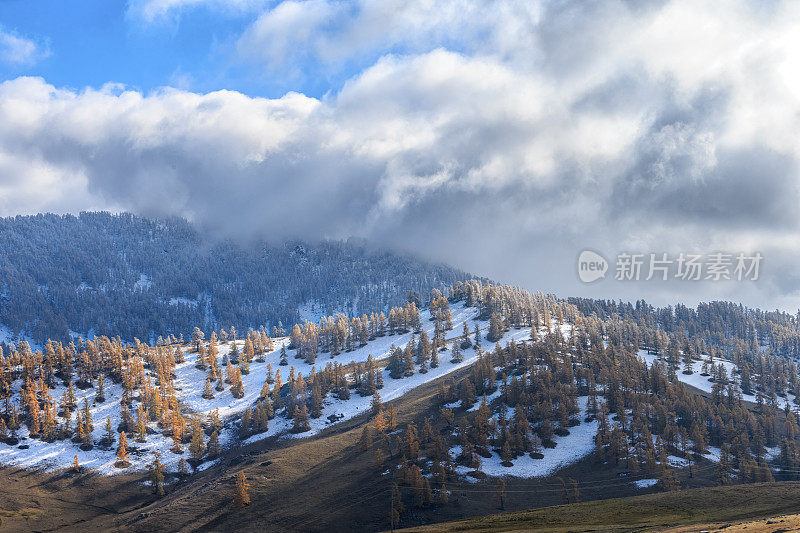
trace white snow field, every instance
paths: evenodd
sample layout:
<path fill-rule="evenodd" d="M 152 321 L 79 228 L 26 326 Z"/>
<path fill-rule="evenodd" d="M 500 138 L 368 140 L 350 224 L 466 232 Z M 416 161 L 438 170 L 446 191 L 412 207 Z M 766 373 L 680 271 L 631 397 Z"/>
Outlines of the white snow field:
<path fill-rule="evenodd" d="M 481 458 L 481 465 L 479 470 L 488 475 L 494 477 L 506 476 L 524 478 L 545 477 L 577 461 L 590 454 L 595 448 L 594 438 L 600 425 L 596 419 L 590 422 L 583 422 L 579 425 L 569 428 L 570 434 L 566 436 L 554 436 L 556 448 L 543 448 L 541 453 L 545 456 L 540 459 L 533 459 L 527 454 L 512 460 L 513 466 L 507 467 L 502 465 L 499 455 L 493 451 L 491 458 Z M 586 417 L 586 412 L 588 397 L 578 397 L 578 404 L 581 410 L 581 421 Z M 461 447 L 457 445 L 450 449 L 451 457 L 456 458 L 461 452 Z M 456 471 L 463 475 L 474 470 L 464 466 L 457 466 Z"/>
<path fill-rule="evenodd" d="M 679 381 L 686 384 L 708 393 L 712 393 L 713 382 L 710 380 L 710 376 L 702 376 L 699 370 L 703 360 L 708 356 L 700 356 L 703 358 L 696 360 L 693 373 L 688 375 L 683 373 L 681 368 L 676 371 Z M 714 357 L 713 361 L 715 365 L 722 364 L 724 365 L 729 378 L 735 380 L 737 384 L 739 383 L 738 368 L 733 362 L 723 359 Z M 794 394 L 787 392 L 786 397 L 782 398 L 778 397 L 778 407 L 782 409 L 788 404 L 790 409 L 796 411 L 800 410 L 797 404 L 794 403 Z M 647 350 L 638 350 L 638 356 L 644 360 L 648 365 L 652 365 L 656 359 L 660 359 L 659 356 L 648 353 Z M 752 394 L 746 394 L 740 391 L 743 400 L 751 402 L 756 402 L 756 396 Z"/>
<path fill-rule="evenodd" d="M 412 333 L 378 338 L 351 352 L 344 352 L 334 358 L 320 353 L 314 366 L 295 358 L 296 350 L 287 350 L 289 366 L 279 366 L 281 348 L 288 340 L 278 340 L 273 351 L 265 355 L 265 361 L 250 363 L 250 373 L 242 376 L 245 397 L 237 399 L 232 396 L 228 385 L 224 391 L 216 392 L 213 399 L 201 398 L 206 379 L 206 372 L 195 368 L 196 354 L 187 350 L 184 362 L 176 366 L 175 390 L 185 413 L 205 417 L 216 409 L 226 423 L 219 436 L 223 447 L 236 445 L 237 425 L 233 418 L 256 402 L 267 374 L 267 364 L 271 364 L 273 373 L 279 370 L 285 383 L 291 368 L 307 377 L 313 368 L 321 371 L 330 360 L 344 364 L 366 361 L 370 354 L 377 360 L 388 356 L 392 345 L 403 348 L 411 338 Z M 169 450 L 173 444 L 171 438 L 162 435 L 154 422 L 148 426 L 156 433 L 147 435 L 147 443 L 137 443 L 128 435 L 131 467 L 119 469 L 114 466 L 116 443 L 109 449 L 96 448 L 86 452 L 70 441 L 45 442 L 29 438 L 25 427 L 19 431 L 20 443 L 14 446 L 0 442 L 0 464 L 47 469 L 69 468 L 77 454 L 80 465 L 107 475 L 133 470 L 143 470 L 153 459 L 152 451 L 159 452 L 167 469 L 175 472 L 181 458 L 189 459 L 188 450 L 179 455 Z M 278 414 L 269 423 L 268 431 L 250 437 L 244 442 L 252 442 L 270 437 L 301 438 L 314 435 L 332 424 L 352 418 L 371 409 L 371 397 L 362 397 L 354 392 L 349 400 L 341 400 L 327 395 L 321 417 L 310 420 L 311 430 L 300 434 L 289 433 L 292 423 Z M 449 351 L 440 353 L 440 367 L 401 379 L 394 379 L 384 370 L 384 386 L 379 392 L 384 401 L 395 399 L 423 384 L 474 363 L 478 356 L 472 348 L 464 351 L 464 360 L 456 365 L 450 362 Z M 105 379 L 105 402 L 94 404 L 96 389 L 74 390 L 80 407 L 85 397 L 89 402 L 94 426 L 93 435 L 95 443 L 102 438 L 107 417 L 111 418 L 113 429 L 117 427 L 121 418 L 121 386 Z M 466 321 L 472 330 L 477 323 L 484 330 L 489 321 L 476 321 L 477 310 L 458 303 L 451 306 L 453 329 L 446 335 L 450 338 L 459 335 Z M 501 344 L 529 339 L 530 328 L 512 330 L 503 336 Z M 423 328 L 432 336 L 434 326 L 428 310 L 420 312 Z M 57 402 L 65 390 L 62 384 L 50 392 Z M 231 350 L 231 343 L 219 345 L 220 358 Z M 483 339 L 483 348 L 490 351 L 494 345 Z M 21 380 L 14 382 L 15 393 L 19 391 Z M 243 348 L 243 341 L 238 341 L 239 348 Z M 212 464 L 207 462 L 199 468 Z"/>
<path fill-rule="evenodd" d="M 127 470 L 114 467 L 116 459 L 116 443 L 107 451 L 97 446 L 89 451 L 82 451 L 78 445 L 66 440 L 49 443 L 36 439 L 28 438 L 28 429 L 24 425 L 19 432 L 20 442 L 15 447 L 0 442 L 0 463 L 28 468 L 33 467 L 51 469 L 67 468 L 71 466 L 76 454 L 82 467 L 89 468 L 105 475 L 112 475 Z M 121 419 L 122 406 L 120 402 L 123 387 L 106 380 L 105 389 L 105 401 L 94 405 L 95 389 L 82 390 L 74 388 L 78 406 L 82 406 L 84 398 L 89 399 L 94 427 L 92 432 L 93 438 L 96 442 L 103 438 L 106 420 L 109 416 L 112 421 L 112 426 L 115 430 Z M 159 452 L 172 469 L 176 469 L 181 457 L 189 458 L 187 454 L 181 455 L 174 454 L 168 450 L 173 445 L 172 440 L 159 433 L 147 436 L 147 443 L 136 443 L 130 435 L 128 439 L 130 453 L 129 460 L 132 470 L 143 470 L 153 459 L 152 451 Z M 58 387 L 50 392 L 54 399 L 58 401 L 66 388 L 59 383 Z M 20 449 L 19 446 L 30 446 L 26 449 Z M 149 426 L 155 430 L 155 422 Z"/>

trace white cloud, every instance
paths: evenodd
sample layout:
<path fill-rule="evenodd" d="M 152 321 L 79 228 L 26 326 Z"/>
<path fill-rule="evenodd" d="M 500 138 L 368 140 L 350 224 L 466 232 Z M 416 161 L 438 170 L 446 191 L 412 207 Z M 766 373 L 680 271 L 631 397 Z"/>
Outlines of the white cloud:
<path fill-rule="evenodd" d="M 242 37 L 238 46 L 242 54 L 254 56 L 273 65 L 283 67 L 290 60 L 311 51 L 307 49 L 311 40 L 317 39 L 319 33 L 337 12 L 340 8 L 325 0 L 313 0 L 299 1 L 290 0 L 281 3 L 273 9 L 261 15 L 247 31 L 246 35 Z"/>
<path fill-rule="evenodd" d="M 276 70 L 301 60 L 316 62 L 330 69 L 340 68 L 350 61 L 368 59 L 386 52 L 423 53 L 442 46 L 467 52 L 483 49 L 502 56 L 534 44 L 532 31 L 541 13 L 541 2 L 525 0 L 507 0 L 500 2 L 488 0 L 347 0 L 284 0 L 271 8 L 264 10 L 239 39 L 238 50 L 243 57 L 259 60 Z"/>
<path fill-rule="evenodd" d="M 129 0 L 127 12 L 128 16 L 149 23 L 158 22 L 176 15 L 184 10 L 202 7 L 221 12 L 236 13 L 248 12 L 263 7 L 269 0 Z"/>
<path fill-rule="evenodd" d="M 7 31 L 0 27 L 0 63 L 5 63 L 14 66 L 29 66 L 48 56 L 49 50 L 30 39 L 21 36 L 13 32 Z"/>
<path fill-rule="evenodd" d="M 310 0 L 280 3 L 262 14 L 240 41 L 241 50 L 262 50 L 257 57 L 276 68 L 303 70 L 302 60 L 340 65 L 375 52 L 379 56 L 334 93 L 317 100 L 294 92 L 277 99 L 252 98 L 229 90 L 200 95 L 176 88 L 147 95 L 114 87 L 80 91 L 58 89 L 37 78 L 22 78 L 0 84 L 0 214 L 109 205 L 148 214 L 183 214 L 220 233 L 236 235 L 252 232 L 277 238 L 360 235 L 438 256 L 472 270 L 535 287 L 573 293 L 582 290 L 571 270 L 576 254 L 587 246 L 610 254 L 619 250 L 666 251 L 751 249 L 761 243 L 776 273 L 800 257 L 800 224 L 795 209 L 800 196 L 800 100 L 798 86 L 800 4 L 731 2 L 723 12 L 715 2 L 678 0 L 644 4 L 619 1 L 542 3 L 466 0 L 344 3 Z M 800 294 L 800 287 L 768 276 L 751 293 L 764 301 Z M 630 296 L 654 287 L 629 286 Z M 51 191 L 60 188 L 69 193 L 60 201 Z M 675 298 L 672 286 L 660 296 Z M 702 294 L 692 286 L 689 298 Z"/>

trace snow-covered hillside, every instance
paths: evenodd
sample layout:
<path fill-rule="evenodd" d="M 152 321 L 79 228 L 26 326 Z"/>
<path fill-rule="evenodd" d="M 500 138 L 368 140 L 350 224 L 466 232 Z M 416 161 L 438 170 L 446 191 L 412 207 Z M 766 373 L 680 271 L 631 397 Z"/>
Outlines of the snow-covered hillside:
<path fill-rule="evenodd" d="M 711 393 L 714 383 L 713 378 L 709 375 L 704 375 L 696 369 L 690 374 L 685 374 L 680 368 L 676 372 L 679 381 L 707 393 Z M 714 366 L 722 364 L 725 368 L 728 378 L 734 380 L 737 385 L 738 392 L 741 394 L 743 400 L 750 402 L 756 402 L 757 398 L 755 394 L 749 394 L 742 392 L 738 386 L 740 382 L 739 372 L 737 366 L 731 361 L 715 357 L 713 359 Z M 787 392 L 785 398 L 777 397 L 777 407 L 782 409 L 788 406 L 790 410 L 796 411 L 800 411 L 800 407 L 795 401 L 795 396 L 791 392 Z M 652 365 L 654 361 L 661 360 L 658 356 L 651 353 L 646 350 L 639 350 L 638 354 L 648 365 Z M 704 355 L 698 358 L 694 366 L 697 367 L 708 357 Z"/>
<path fill-rule="evenodd" d="M 295 357 L 296 350 L 287 350 L 289 366 L 280 366 L 281 349 L 289 344 L 288 338 L 276 339 L 273 350 L 263 356 L 263 363 L 253 359 L 248 374 L 242 376 L 244 396 L 236 399 L 227 386 L 209 399 L 202 397 L 206 379 L 206 371 L 196 368 L 197 353 L 189 346 L 183 348 L 185 360 L 175 366 L 174 390 L 182 410 L 187 417 L 195 416 L 203 420 L 216 411 L 225 423 L 219 435 L 222 446 L 235 446 L 238 441 L 238 416 L 257 401 L 270 367 L 273 373 L 280 371 L 284 380 L 292 369 L 296 375 L 308 376 L 314 371 L 319 372 L 330 360 L 344 364 L 367 361 L 370 355 L 377 361 L 388 356 L 392 347 L 404 347 L 412 338 L 413 332 L 376 338 L 360 348 L 333 357 L 321 353 L 313 366 Z M 176 470 L 181 458 L 189 459 L 184 445 L 182 453 L 173 453 L 173 438 L 164 435 L 155 422 L 150 422 L 146 442 L 137 444 L 129 436 L 130 468 L 120 469 L 114 466 L 116 444 L 105 448 L 96 445 L 93 450 L 83 451 L 70 440 L 57 440 L 51 443 L 29 437 L 25 425 L 18 431 L 19 443 L 15 445 L 0 443 L 0 463 L 21 466 L 55 469 L 69 467 L 77 454 L 80 466 L 91 468 L 102 474 L 112 474 L 129 470 L 142 470 L 153 460 L 151 452 L 158 451 L 167 469 Z M 372 398 L 354 394 L 346 401 L 329 394 L 324 400 L 321 416 L 310 419 L 310 431 L 297 434 L 289 432 L 293 422 L 277 413 L 269 422 L 268 430 L 251 436 L 245 440 L 251 442 L 269 437 L 294 438 L 312 435 L 331 425 L 364 413 L 370 409 Z M 110 418 L 112 427 L 117 428 L 122 418 L 122 385 L 106 380 L 104 402 L 95 402 L 97 389 L 75 390 L 78 407 L 88 402 L 94 427 L 92 436 L 95 443 L 102 439 L 106 419 Z M 453 363 L 443 351 L 438 367 L 400 379 L 394 379 L 382 368 L 384 385 L 379 392 L 384 401 L 395 399 L 423 384 L 474 363 L 478 356 L 475 350 L 467 349 L 461 362 Z M 477 310 L 459 303 L 451 307 L 453 329 L 447 333 L 448 340 L 457 337 L 465 322 L 472 328 L 479 326 L 484 337 L 489 322 L 477 320 Z M 511 330 L 502 337 L 501 344 L 530 338 L 530 328 Z M 434 324 L 428 311 L 421 311 L 422 327 L 429 335 L 433 334 Z M 220 344 L 218 357 L 222 359 L 232 351 L 233 342 Z M 15 395 L 11 400 L 19 410 L 20 379 L 13 384 Z M 49 393 L 57 401 L 65 392 L 62 383 Z M 244 340 L 236 343 L 240 352 L 244 347 Z M 491 344 L 484 340 L 484 349 L 491 349 Z"/>
<path fill-rule="evenodd" d="M 576 462 L 591 453 L 595 448 L 594 440 L 598 430 L 599 424 L 595 418 L 588 422 L 584 422 L 570 429 L 570 434 L 565 436 L 554 436 L 555 447 L 542 449 L 542 457 L 538 459 L 531 458 L 528 454 L 512 460 L 513 466 L 504 466 L 498 452 L 492 451 L 490 458 L 482 458 L 479 470 L 485 474 L 493 477 L 510 476 L 524 478 L 545 477 L 572 463 Z M 579 397 L 578 402 L 581 412 L 580 417 L 582 421 L 587 416 L 587 397 Z M 450 449 L 451 456 L 456 457 L 461 453 L 461 447 L 457 445 Z M 459 466 L 455 469 L 461 474 L 467 474 L 474 469 L 463 466 Z"/>
<path fill-rule="evenodd" d="M 410 332 L 376 337 L 365 345 L 338 355 L 320 354 L 313 365 L 297 357 L 297 350 L 288 348 L 289 338 L 274 339 L 272 350 L 251 361 L 248 374 L 241 375 L 244 393 L 240 398 L 234 397 L 229 386 L 214 392 L 214 398 L 203 398 L 207 372 L 197 367 L 198 354 L 191 345 L 182 347 L 184 360 L 174 366 L 174 393 L 185 416 L 205 421 L 214 413 L 225 423 L 218 437 L 223 448 L 240 445 L 239 418 L 244 411 L 256 405 L 268 375 L 280 374 L 284 381 L 290 374 L 308 376 L 323 369 L 330 361 L 341 364 L 364 363 L 371 356 L 381 367 L 383 386 L 379 391 L 382 401 L 393 400 L 426 383 L 473 364 L 478 359 L 478 352 L 471 348 L 466 350 L 461 361 L 452 363 L 448 353 L 442 352 L 438 366 L 423 373 L 418 369 L 410 376 L 394 379 L 384 365 L 393 347 L 403 348 L 418 334 Z M 26 467 L 56 469 L 70 467 L 76 455 L 81 466 L 105 474 L 144 469 L 152 460 L 152 452 L 158 452 L 168 470 L 177 471 L 180 460 L 189 458 L 186 443 L 178 450 L 167 430 L 150 421 L 145 442 L 135 442 L 129 437 L 129 468 L 116 468 L 116 442 L 102 446 L 106 420 L 110 418 L 113 429 L 119 427 L 123 416 L 121 384 L 106 380 L 105 401 L 98 401 L 96 385 L 85 390 L 75 389 L 77 406 L 88 404 L 93 423 L 92 440 L 96 443 L 93 449 L 85 451 L 70 440 L 57 440 L 49 443 L 29 436 L 28 428 L 23 425 L 16 435 L 20 441 L 13 445 L 0 442 L 0 463 Z M 503 466 L 496 451 L 483 459 L 480 470 L 489 476 L 544 477 L 592 452 L 598 423 L 593 420 L 571 428 L 569 435 L 555 438 L 555 448 L 545 448 L 541 459 L 525 456 L 515 459 L 512 466 Z M 245 437 L 244 442 L 249 443 L 268 438 L 300 438 L 313 435 L 332 425 L 370 411 L 373 397 L 353 393 L 347 400 L 330 393 L 323 400 L 320 416 L 309 420 L 310 430 L 298 433 L 292 432 L 293 420 L 280 411 L 269 421 L 267 430 Z M 484 339 L 489 323 L 477 319 L 478 309 L 458 303 L 450 307 L 453 328 L 446 335 L 448 341 L 459 338 L 465 322 L 472 329 L 480 327 Z M 710 393 L 714 382 L 699 373 L 685 374 L 679 371 L 677 375 L 680 381 Z M 529 327 L 506 332 L 499 344 L 530 339 L 531 334 Z M 12 384 L 11 403 L 18 411 L 22 410 L 20 395 L 22 383 L 20 378 Z M 429 310 L 420 313 L 422 328 L 430 337 L 435 333 Z M 225 360 L 232 354 L 233 342 L 224 342 L 219 345 L 218 359 Z M 730 377 L 737 377 L 736 366 L 730 361 L 715 359 L 714 364 L 722 364 Z M 48 393 L 57 401 L 65 394 L 65 386 L 60 383 Z M 658 357 L 642 349 L 638 355 L 651 366 Z M 570 324 L 560 324 L 559 329 L 565 338 L 572 332 Z M 286 349 L 288 365 L 280 366 L 281 352 Z M 208 458 L 197 467 L 201 469 L 213 464 L 213 458 Z M 586 397 L 578 399 L 582 411 L 586 410 Z M 236 346 L 240 353 L 244 348 L 244 340 L 238 340 Z M 499 390 L 487 398 L 488 403 L 498 398 Z M 744 395 L 745 400 L 756 401 L 753 395 Z M 494 347 L 484 340 L 484 348 L 490 350 Z M 785 399 L 794 408 L 792 395 Z M 459 472 L 463 474 L 469 469 L 459 466 Z M 458 455 L 459 449 L 451 449 L 451 455 Z M 147 376 L 156 377 L 152 370 L 147 370 Z M 713 450 L 708 458 L 714 461 Z"/>
<path fill-rule="evenodd" d="M 125 471 L 114 467 L 116 442 L 110 447 L 95 446 L 93 450 L 83 451 L 76 443 L 66 440 L 49 443 L 38 439 L 30 438 L 28 428 L 24 426 L 18 433 L 19 443 L 13 446 L 0 442 L 0 463 L 28 468 L 32 467 L 52 469 L 66 468 L 73 464 L 76 454 L 81 467 L 89 468 L 101 474 L 113 474 Z M 102 441 L 107 418 L 111 419 L 113 428 L 117 428 L 121 420 L 122 406 L 120 402 L 122 395 L 122 386 L 108 382 L 105 386 L 105 401 L 95 404 L 96 389 L 83 390 L 75 389 L 75 394 L 78 406 L 82 406 L 85 400 L 89 402 L 93 423 L 92 439 L 96 442 Z M 147 437 L 146 443 L 136 443 L 129 439 L 131 469 L 142 470 L 153 458 L 151 452 L 159 452 L 170 467 L 175 469 L 182 455 L 174 454 L 169 451 L 173 444 L 172 440 L 157 432 L 157 427 L 153 424 L 148 428 L 154 432 Z M 61 398 L 66 388 L 60 383 L 52 392 L 53 398 Z M 18 395 L 13 400 L 18 407 Z"/>

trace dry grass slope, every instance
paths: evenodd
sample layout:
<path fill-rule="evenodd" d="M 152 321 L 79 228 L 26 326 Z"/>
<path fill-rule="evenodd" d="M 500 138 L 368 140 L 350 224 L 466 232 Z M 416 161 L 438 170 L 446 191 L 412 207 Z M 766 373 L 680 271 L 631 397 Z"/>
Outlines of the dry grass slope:
<path fill-rule="evenodd" d="M 698 531 L 701 524 L 715 524 L 719 527 L 757 518 L 762 519 L 800 511 L 800 482 L 783 482 L 779 483 L 706 488 L 582 503 L 479 517 L 465 520 L 403 530 L 408 531 L 432 533 L 455 532 L 542 531 L 564 532 L 603 531 L 659 531 L 673 529 L 684 531 Z M 776 521 L 775 528 L 769 530 L 781 529 Z"/>

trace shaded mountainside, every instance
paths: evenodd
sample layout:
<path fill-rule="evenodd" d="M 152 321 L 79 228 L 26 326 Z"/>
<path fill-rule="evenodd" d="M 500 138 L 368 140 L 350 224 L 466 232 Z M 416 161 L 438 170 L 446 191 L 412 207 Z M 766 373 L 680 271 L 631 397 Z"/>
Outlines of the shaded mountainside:
<path fill-rule="evenodd" d="M 415 528 L 405 529 L 401 531 L 437 533 L 452 532 L 535 531 L 567 532 L 600 531 L 694 531 L 718 529 L 737 530 L 735 523 L 799 512 L 800 482 L 783 482 L 722 487 L 711 487 L 565 505 L 491 515 Z M 751 526 L 747 531 L 791 531 L 782 528 L 789 517 L 782 517 L 764 521 L 771 526 L 767 530 Z"/>
<path fill-rule="evenodd" d="M 233 242 L 207 242 L 194 226 L 182 219 L 154 220 L 126 214 L 83 213 L 79 216 L 38 215 L 0 218 L 0 323 L 17 334 L 21 332 L 40 343 L 47 338 L 66 340 L 70 332 L 147 339 L 164 334 L 188 334 L 194 326 L 217 328 L 234 326 L 241 331 L 263 325 L 292 324 L 304 318 L 298 310 L 314 302 L 313 313 L 345 312 L 355 314 L 382 311 L 405 301 L 409 289 L 424 294 L 468 277 L 464 272 L 442 265 L 428 263 L 412 257 L 372 249 L 362 242 L 327 241 L 317 244 L 295 242 L 273 245 L 263 242 L 240 245 Z"/>

